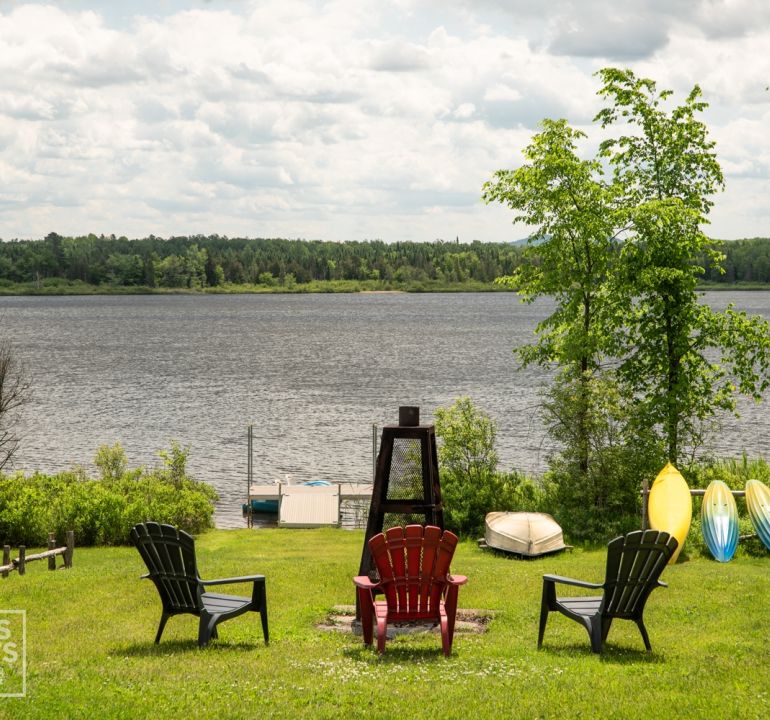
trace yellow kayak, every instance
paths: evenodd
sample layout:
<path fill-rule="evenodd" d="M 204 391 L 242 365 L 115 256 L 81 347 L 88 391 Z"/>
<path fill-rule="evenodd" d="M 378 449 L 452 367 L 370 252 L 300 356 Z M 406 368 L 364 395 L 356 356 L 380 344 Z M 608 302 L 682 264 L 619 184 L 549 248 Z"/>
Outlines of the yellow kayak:
<path fill-rule="evenodd" d="M 678 545 L 668 564 L 674 564 L 681 551 L 690 528 L 692 516 L 692 501 L 689 488 L 681 473 L 669 462 L 657 476 L 650 491 L 648 501 L 648 516 L 651 529 L 665 531 L 677 538 Z"/>

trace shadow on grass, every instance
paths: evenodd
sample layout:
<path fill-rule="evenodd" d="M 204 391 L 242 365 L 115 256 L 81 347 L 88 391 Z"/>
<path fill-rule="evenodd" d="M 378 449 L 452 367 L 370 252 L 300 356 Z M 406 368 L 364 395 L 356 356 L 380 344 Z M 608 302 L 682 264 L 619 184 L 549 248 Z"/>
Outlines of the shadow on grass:
<path fill-rule="evenodd" d="M 665 664 L 665 658 L 661 655 L 654 652 L 648 652 L 644 649 L 638 649 L 614 645 L 610 642 L 604 645 L 603 653 L 596 655 L 591 652 L 589 643 L 581 644 L 577 643 L 565 645 L 549 645 L 545 643 L 538 652 L 552 656 L 564 658 L 568 657 L 572 659 L 598 657 L 600 662 L 609 664 L 628 665 L 641 663 L 650 665 Z"/>
<path fill-rule="evenodd" d="M 536 555 L 525 555 L 488 546 L 479 546 L 478 548 L 482 553 L 489 556 L 506 560 L 518 561 L 522 561 L 526 564 L 531 564 L 536 565 L 539 560 L 547 561 L 557 556 L 567 553 L 571 555 L 574 548 L 572 545 L 566 545 L 562 548 L 549 552 Z"/>
<path fill-rule="evenodd" d="M 384 666 L 399 665 L 408 662 L 424 663 L 429 662 L 443 662 L 447 660 L 443 654 L 440 643 L 437 648 L 400 646 L 396 644 L 386 646 L 386 651 L 382 654 L 378 654 L 375 645 L 367 647 L 362 644 L 355 647 L 345 647 L 342 652 L 345 657 L 360 662 L 370 662 L 375 661 Z"/>
<path fill-rule="evenodd" d="M 172 640 L 155 645 L 154 641 L 110 647 L 110 654 L 137 657 L 171 656 L 202 652 L 210 653 L 231 652 L 240 652 L 246 650 L 255 650 L 266 647 L 263 642 L 246 643 L 242 642 L 212 641 L 204 648 L 199 648 L 196 640 Z"/>

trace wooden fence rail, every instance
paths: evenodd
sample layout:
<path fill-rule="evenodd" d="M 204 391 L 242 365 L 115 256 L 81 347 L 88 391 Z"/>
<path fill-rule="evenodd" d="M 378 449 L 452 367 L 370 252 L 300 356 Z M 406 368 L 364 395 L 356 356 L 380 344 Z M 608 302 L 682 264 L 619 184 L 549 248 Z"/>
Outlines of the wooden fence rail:
<path fill-rule="evenodd" d="M 642 497 L 642 529 L 648 529 L 648 503 L 651 490 L 648 480 L 645 477 L 640 493 Z M 691 497 L 701 497 L 705 495 L 706 489 L 691 489 L 689 490 Z M 745 497 L 745 490 L 729 490 L 734 497 Z"/>
<path fill-rule="evenodd" d="M 3 546 L 3 558 L 0 573 L 3 578 L 7 578 L 10 572 L 16 570 L 20 575 L 24 575 L 26 571 L 26 564 L 31 561 L 48 559 L 48 570 L 56 570 L 56 557 L 60 554 L 63 558 L 63 568 L 71 568 L 74 551 L 74 530 L 66 531 L 66 545 L 56 548 L 56 541 L 54 533 L 49 533 L 48 540 L 48 550 L 30 555 L 26 555 L 26 546 L 20 545 L 18 549 L 18 557 L 11 560 L 11 548 L 8 544 Z"/>

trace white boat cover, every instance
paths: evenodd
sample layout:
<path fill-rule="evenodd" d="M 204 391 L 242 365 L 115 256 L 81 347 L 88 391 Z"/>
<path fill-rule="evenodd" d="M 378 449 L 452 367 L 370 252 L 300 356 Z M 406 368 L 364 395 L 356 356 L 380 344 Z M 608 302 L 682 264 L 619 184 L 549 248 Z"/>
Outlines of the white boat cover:
<path fill-rule="evenodd" d="M 524 556 L 532 557 L 565 549 L 562 529 L 550 515 L 543 513 L 521 512 L 490 512 L 485 519 L 485 542 L 490 547 Z"/>

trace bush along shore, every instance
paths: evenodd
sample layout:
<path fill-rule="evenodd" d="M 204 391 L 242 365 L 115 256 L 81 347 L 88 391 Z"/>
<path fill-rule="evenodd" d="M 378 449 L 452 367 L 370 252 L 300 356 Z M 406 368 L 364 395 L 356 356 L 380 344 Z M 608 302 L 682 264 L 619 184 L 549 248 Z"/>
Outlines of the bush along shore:
<path fill-rule="evenodd" d="M 44 546 L 50 531 L 62 538 L 67 530 L 74 530 L 78 546 L 130 544 L 129 533 L 134 524 L 148 519 L 174 525 L 196 535 L 213 527 L 214 504 L 218 496 L 211 486 L 188 476 L 186 469 L 189 448 L 172 441 L 169 448 L 157 452 L 161 463 L 157 468 L 130 468 L 121 444 L 99 447 L 94 460 L 99 477 L 90 477 L 82 467 L 53 474 L 0 474 L 0 544 Z M 496 424 L 467 397 L 457 399 L 451 407 L 437 409 L 436 418 L 445 525 L 466 540 L 483 536 L 485 515 L 492 511 L 524 511 L 549 513 L 562 526 L 567 542 L 587 549 L 603 547 L 612 537 L 641 527 L 641 477 L 636 473 L 621 473 L 602 501 L 602 508 L 587 508 L 583 495 L 574 488 L 568 493 L 558 471 L 550 470 L 535 478 L 513 470 L 499 470 L 495 448 Z M 744 457 L 737 459 L 705 459 L 681 469 L 690 487 L 704 489 L 714 480 L 724 481 L 732 490 L 742 490 L 751 478 L 770 484 L 770 464 L 765 459 Z M 756 535 L 742 498 L 738 498 L 741 540 L 737 556 L 766 557 L 769 553 Z M 693 523 L 688 538 L 685 557 L 711 557 L 700 530 L 701 497 L 693 497 Z"/>
<path fill-rule="evenodd" d="M 199 533 L 213 526 L 214 503 L 217 497 L 213 487 L 186 476 L 187 449 L 172 441 L 170 448 L 158 452 L 163 465 L 153 469 L 141 468 L 129 469 L 124 451 L 119 444 L 98 448 L 95 461 L 100 477 L 89 477 L 82 467 L 49 476 L 43 473 L 0 475 L 0 542 L 11 545 L 43 546 L 50 531 L 62 538 L 67 530 L 74 530 L 77 546 L 129 544 L 129 531 L 134 524 L 149 519 L 174 525 L 193 533 Z"/>

